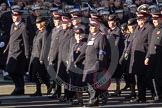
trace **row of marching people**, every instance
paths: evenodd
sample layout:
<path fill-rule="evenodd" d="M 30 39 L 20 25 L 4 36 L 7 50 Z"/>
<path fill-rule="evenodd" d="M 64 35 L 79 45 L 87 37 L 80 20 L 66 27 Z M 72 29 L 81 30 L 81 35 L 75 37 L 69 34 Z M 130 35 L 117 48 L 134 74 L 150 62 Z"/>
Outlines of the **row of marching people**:
<path fill-rule="evenodd" d="M 27 32 L 25 23 L 22 20 L 22 12 L 18 10 L 12 11 L 12 19 L 14 23 L 12 24 L 11 29 L 9 43 L 6 48 L 4 52 L 8 51 L 8 56 L 6 66 L 6 70 L 10 75 L 15 85 L 15 88 L 11 94 L 12 95 L 24 95 L 24 78 L 26 62 L 30 61 L 29 66 L 29 71 L 31 76 L 31 80 L 36 83 L 36 92 L 30 96 L 41 96 L 41 84 L 44 83 L 47 87 L 47 94 L 51 93 L 50 92 L 50 77 L 45 66 L 49 63 L 49 70 L 52 66 L 51 77 L 57 87 L 53 96 L 54 97 L 58 97 L 62 101 L 72 100 L 76 96 L 78 99 L 78 104 L 83 105 L 82 95 L 82 91 L 88 91 L 90 95 L 89 106 L 98 105 L 99 101 L 98 96 L 107 90 L 108 82 L 103 88 L 102 85 L 97 84 L 99 75 L 105 75 L 107 71 L 108 65 L 110 61 L 110 46 L 105 34 L 99 31 L 99 22 L 93 19 L 90 21 L 89 36 L 85 34 L 86 27 L 82 24 L 80 24 L 81 20 L 80 14 L 75 14 L 71 20 L 68 14 L 64 14 L 66 15 L 56 14 L 53 19 L 55 26 L 52 30 L 48 29 L 48 23 L 47 18 L 41 16 L 36 19 L 36 25 L 38 29 L 35 36 L 33 40 L 33 45 L 30 60 L 28 59 L 30 55 L 29 50 L 29 44 Z M 64 97 L 61 97 L 61 85 L 63 84 L 65 89 L 65 93 Z M 79 86 L 84 90 L 76 91 Z M 102 99 L 108 99 L 103 96 Z M 59 83 L 61 79 L 62 83 Z M 66 83 L 69 86 L 65 86 Z M 70 89 L 74 87 L 74 90 Z M 45 62 L 48 62 L 46 65 Z"/>
<path fill-rule="evenodd" d="M 20 95 L 24 94 L 24 78 L 26 62 L 29 62 L 29 69 L 31 80 L 36 83 L 36 92 L 30 96 L 42 96 L 41 87 L 43 83 L 47 86 L 47 94 L 50 94 L 51 88 L 50 79 L 52 80 L 55 91 L 51 98 L 58 98 L 62 101 L 69 101 L 75 104 L 83 105 L 82 91 L 87 91 L 89 94 L 89 101 L 87 106 L 94 106 L 99 105 L 99 97 L 105 105 L 107 101 L 107 90 L 110 85 L 111 76 L 113 75 L 117 82 L 117 91 L 115 94 L 120 95 L 120 79 L 123 68 L 126 73 L 125 80 L 127 85 L 129 85 L 131 89 L 131 97 L 135 97 L 135 84 L 137 79 L 138 99 L 135 99 L 136 102 L 146 102 L 146 89 L 150 89 L 153 97 L 157 100 L 161 99 L 161 67 L 160 68 L 161 60 L 161 21 L 162 15 L 159 13 L 155 13 L 151 15 L 144 11 L 144 10 L 137 12 L 136 18 L 129 19 L 127 24 L 119 27 L 117 14 L 112 14 L 108 16 L 107 21 L 109 29 L 104 26 L 98 14 L 92 13 L 91 17 L 88 24 L 82 24 L 82 15 L 77 12 L 70 15 L 64 12 L 64 14 L 57 12 L 53 15 L 52 20 L 55 26 L 52 30 L 50 29 L 48 19 L 41 16 L 37 18 L 35 24 L 38 29 L 34 37 L 31 54 L 29 50 L 29 44 L 26 26 L 22 19 L 22 13 L 19 9 L 12 12 L 12 17 L 13 23 L 11 27 L 9 43 L 4 52 L 8 51 L 6 70 L 10 75 L 15 85 L 15 90 L 10 94 L 15 95 Z M 114 59 L 112 58 L 115 54 L 113 50 L 117 48 L 117 54 L 120 58 L 119 63 L 117 58 L 117 63 L 113 64 L 115 73 L 110 71 Z M 64 95 L 62 98 L 61 94 L 62 84 L 65 89 Z M 123 52 L 123 41 L 125 38 L 125 47 Z M 73 102 L 74 97 L 78 99 L 77 103 Z"/>
<path fill-rule="evenodd" d="M 124 29 L 122 30 L 126 37 L 125 42 L 125 47 L 122 55 L 119 61 L 120 64 L 123 64 L 123 68 L 125 72 L 125 79 L 126 85 L 124 89 L 130 88 L 131 92 L 131 95 L 127 98 L 135 98 L 133 101 L 141 103 L 146 102 L 146 91 L 148 88 L 151 92 L 152 97 L 154 101 L 158 101 L 162 99 L 162 94 L 161 92 L 162 88 L 161 84 L 161 80 L 160 78 L 162 77 L 161 72 L 161 61 L 162 61 L 160 56 L 162 52 L 161 51 L 161 44 L 162 46 L 161 39 L 161 28 L 162 14 L 158 12 L 157 12 L 150 14 L 147 11 L 143 10 L 142 12 L 138 12 L 137 15 L 136 19 L 129 19 L 127 25 L 124 24 L 120 27 Z M 137 83 L 138 95 L 136 99 L 135 87 L 136 82 Z"/>

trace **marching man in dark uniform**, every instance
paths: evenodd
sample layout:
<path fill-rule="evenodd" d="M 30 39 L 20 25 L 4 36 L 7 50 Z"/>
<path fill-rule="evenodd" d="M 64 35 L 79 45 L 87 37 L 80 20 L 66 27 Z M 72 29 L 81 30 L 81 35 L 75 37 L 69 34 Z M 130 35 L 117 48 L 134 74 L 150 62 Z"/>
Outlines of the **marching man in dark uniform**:
<path fill-rule="evenodd" d="M 111 14 L 108 18 L 108 25 L 110 29 L 109 28 L 107 38 L 109 39 L 114 38 L 115 40 L 115 46 L 118 47 L 119 52 L 119 56 L 121 56 L 124 48 L 124 40 L 123 42 L 121 31 L 118 25 L 118 18 L 116 14 Z M 118 64 L 114 74 L 113 75 L 114 79 L 115 77 L 116 83 L 116 89 L 115 94 L 112 95 L 120 95 L 120 80 L 122 73 L 121 66 L 122 65 Z"/>
<path fill-rule="evenodd" d="M 101 71 L 101 74 L 103 71 L 107 69 L 108 55 L 109 52 L 108 51 L 109 44 L 107 39 L 105 35 L 99 31 L 99 22 L 95 20 L 91 20 L 90 23 L 90 33 L 88 39 L 86 51 L 85 55 L 85 59 L 84 63 L 85 63 L 83 72 L 83 76 L 82 81 L 86 83 L 88 87 L 88 91 L 90 95 L 89 101 L 87 106 L 98 106 L 99 104 L 99 97 L 103 92 L 104 91 L 101 86 L 103 85 L 101 85 L 97 86 L 96 83 L 97 79 L 94 79 L 99 76 Z M 95 75 L 96 77 L 94 77 Z"/>
<path fill-rule="evenodd" d="M 161 74 L 162 70 L 162 66 L 161 68 L 162 60 L 162 56 L 161 58 L 162 52 L 162 14 L 158 13 L 156 13 L 152 15 L 153 23 L 155 27 L 154 31 L 152 32 L 152 36 L 151 41 L 148 52 L 147 53 L 145 61 L 145 65 L 148 65 L 148 71 L 150 72 L 153 79 L 155 81 L 154 86 L 155 87 L 157 88 L 153 90 L 158 90 L 154 92 L 158 94 L 155 94 L 159 96 L 159 99 L 162 99 L 162 72 Z"/>
<path fill-rule="evenodd" d="M 145 57 L 147 52 L 148 46 L 150 44 L 152 32 L 154 28 L 152 24 L 148 21 L 149 15 L 148 13 L 144 12 L 138 12 L 137 15 L 137 21 L 138 25 L 135 31 L 134 38 L 134 40 L 132 44 L 131 52 L 130 67 L 133 70 L 130 70 L 130 72 L 137 75 L 137 81 L 138 95 L 138 99 L 134 101 L 140 102 L 146 102 L 146 88 L 148 87 L 146 81 L 147 83 L 146 77 L 147 79 L 148 73 L 146 73 L 147 69 L 147 68 L 144 64 Z"/>
<path fill-rule="evenodd" d="M 11 11 L 8 11 L 2 14 L 0 20 L 1 18 L 1 24 L 2 30 L 5 32 L 3 34 L 6 39 L 6 44 L 7 46 L 10 36 L 10 32 L 11 26 L 13 22 L 12 17 L 12 11 L 19 10 L 20 10 L 20 6 L 16 5 L 14 5 L 11 7 Z M 4 80 L 11 80 L 10 75 L 9 77 L 8 72 L 3 71 Z M 6 56 L 8 55 L 6 51 L 6 53 L 2 54 Z M 6 60 L 0 60 L 2 61 L 0 62 L 4 61 L 6 64 Z M 5 57 L 2 58 L 5 59 Z"/>
<path fill-rule="evenodd" d="M 36 21 L 36 25 L 38 29 L 38 30 L 36 34 L 33 41 L 33 45 L 32 49 L 30 65 L 29 72 L 30 72 L 32 76 L 32 80 L 36 83 L 36 92 L 30 96 L 40 96 L 42 95 L 41 88 L 41 84 L 44 83 L 45 83 L 47 87 L 47 91 L 50 87 L 49 76 L 45 67 L 44 61 L 45 57 L 44 50 L 46 49 L 44 48 L 45 46 L 47 36 L 48 38 L 49 32 L 46 28 L 47 26 L 47 21 L 46 23 L 47 19 L 45 17 L 39 16 L 41 17 L 37 17 Z"/>
<path fill-rule="evenodd" d="M 25 67 L 26 63 L 25 65 L 26 57 L 28 60 L 29 54 L 29 45 L 28 36 L 26 32 L 26 26 L 22 21 L 22 12 L 18 11 L 13 11 L 12 18 L 14 23 L 13 23 L 11 27 L 10 38 L 6 51 L 8 48 L 8 56 L 6 65 L 6 71 L 9 72 L 10 76 L 11 76 L 13 81 L 15 85 L 15 89 L 14 90 L 11 94 L 12 95 L 20 95 L 24 94 L 24 81 Z"/>

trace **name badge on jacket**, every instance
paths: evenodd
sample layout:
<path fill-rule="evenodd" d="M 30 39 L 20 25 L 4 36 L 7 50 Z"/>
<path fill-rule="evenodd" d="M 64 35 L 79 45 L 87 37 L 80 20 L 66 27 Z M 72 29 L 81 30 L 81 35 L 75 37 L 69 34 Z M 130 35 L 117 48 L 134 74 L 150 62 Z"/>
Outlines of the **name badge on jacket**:
<path fill-rule="evenodd" d="M 93 45 L 94 43 L 94 41 L 88 41 L 87 45 Z"/>

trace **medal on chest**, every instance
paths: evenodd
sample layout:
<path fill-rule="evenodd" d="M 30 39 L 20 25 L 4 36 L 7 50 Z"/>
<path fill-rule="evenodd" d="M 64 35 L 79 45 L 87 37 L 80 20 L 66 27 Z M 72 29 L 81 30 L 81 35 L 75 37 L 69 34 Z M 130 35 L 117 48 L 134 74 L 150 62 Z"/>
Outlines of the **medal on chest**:
<path fill-rule="evenodd" d="M 77 54 L 80 50 L 80 47 L 78 47 L 76 51 Z"/>
<path fill-rule="evenodd" d="M 13 29 L 15 31 L 19 30 L 17 29 L 19 28 L 15 26 Z"/>
<path fill-rule="evenodd" d="M 160 31 L 157 31 L 157 35 L 161 34 L 160 33 Z"/>

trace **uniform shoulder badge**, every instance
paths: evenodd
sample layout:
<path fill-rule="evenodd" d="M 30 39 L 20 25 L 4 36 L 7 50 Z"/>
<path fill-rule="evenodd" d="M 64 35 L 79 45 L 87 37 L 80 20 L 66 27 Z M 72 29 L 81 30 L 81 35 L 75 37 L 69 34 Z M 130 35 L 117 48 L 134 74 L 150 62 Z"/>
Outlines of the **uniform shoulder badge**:
<path fill-rule="evenodd" d="M 160 34 L 160 29 L 158 32 L 157 30 L 157 35 Z"/>

